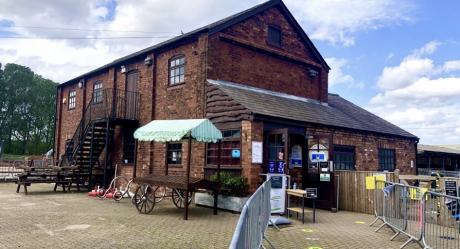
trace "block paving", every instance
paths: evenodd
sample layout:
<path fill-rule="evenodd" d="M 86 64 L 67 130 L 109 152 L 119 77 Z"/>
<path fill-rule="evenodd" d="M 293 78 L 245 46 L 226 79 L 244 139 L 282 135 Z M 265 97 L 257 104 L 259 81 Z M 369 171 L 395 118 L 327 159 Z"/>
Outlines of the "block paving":
<path fill-rule="evenodd" d="M 29 195 L 24 195 L 22 188 L 20 193 L 16 193 L 16 185 L 12 183 L 0 183 L 0 248 L 73 248 L 124 248 L 228 248 L 240 215 L 220 210 L 217 216 L 212 215 L 212 209 L 191 205 L 189 212 L 189 220 L 183 221 L 182 210 L 175 207 L 170 198 L 166 198 L 154 208 L 151 214 L 147 215 L 140 214 L 128 198 L 117 203 L 113 200 L 88 197 L 85 192 L 72 191 L 65 193 L 52 191 L 54 186 L 50 184 L 36 184 L 29 187 Z M 342 211 L 335 213 L 319 209 L 314 225 L 311 214 L 307 214 L 305 224 L 295 217 L 291 217 L 292 224 L 281 226 L 281 232 L 269 227 L 267 237 L 279 248 L 308 248 L 312 249 L 327 248 L 399 248 L 406 240 L 406 236 L 400 235 L 393 241 L 388 241 L 393 234 L 387 227 L 377 233 L 373 232 L 381 222 L 372 227 L 368 227 L 375 217 L 371 215 Z M 419 248 L 414 242 L 405 248 Z M 268 243 L 264 241 L 265 248 L 271 248 Z"/>

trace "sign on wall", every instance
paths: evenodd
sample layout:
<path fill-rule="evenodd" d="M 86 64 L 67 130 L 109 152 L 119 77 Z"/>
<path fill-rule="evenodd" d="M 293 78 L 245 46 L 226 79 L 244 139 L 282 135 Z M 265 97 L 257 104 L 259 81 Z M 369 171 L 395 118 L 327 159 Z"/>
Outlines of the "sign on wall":
<path fill-rule="evenodd" d="M 456 181 L 452 181 L 446 180 L 445 183 L 445 191 L 446 195 L 457 197 L 458 196 L 457 187 L 457 183 Z"/>
<path fill-rule="evenodd" d="M 263 157 L 262 142 L 258 142 L 254 141 L 252 143 L 252 163 L 256 163 L 259 164 L 263 163 Z"/>

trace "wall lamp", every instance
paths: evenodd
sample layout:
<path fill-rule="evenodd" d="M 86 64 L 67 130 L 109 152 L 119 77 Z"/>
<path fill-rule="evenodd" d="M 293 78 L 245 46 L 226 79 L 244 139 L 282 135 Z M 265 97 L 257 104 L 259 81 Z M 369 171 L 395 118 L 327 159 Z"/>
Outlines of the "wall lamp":
<path fill-rule="evenodd" d="M 122 65 L 121 68 L 121 73 L 125 73 L 126 71 L 126 69 L 124 65 Z"/>
<path fill-rule="evenodd" d="M 310 69 L 308 73 L 310 77 L 314 78 L 315 77 L 318 75 L 318 72 L 312 69 Z"/>
<path fill-rule="evenodd" d="M 147 58 L 144 60 L 144 64 L 147 66 L 153 65 L 152 64 L 152 58 Z"/>
<path fill-rule="evenodd" d="M 78 82 L 78 87 L 81 89 L 83 85 L 83 82 L 81 81 Z"/>

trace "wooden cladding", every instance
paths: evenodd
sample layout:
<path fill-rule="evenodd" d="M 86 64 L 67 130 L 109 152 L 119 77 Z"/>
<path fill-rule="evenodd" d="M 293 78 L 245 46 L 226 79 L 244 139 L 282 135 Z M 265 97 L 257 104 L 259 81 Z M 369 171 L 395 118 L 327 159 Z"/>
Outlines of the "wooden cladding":
<path fill-rule="evenodd" d="M 216 86 L 208 84 L 207 99 L 206 114 L 206 118 L 211 120 L 211 122 L 215 124 L 229 122 L 245 120 L 251 120 L 253 116 L 251 111 L 246 108 L 242 105 L 235 101 Z"/>

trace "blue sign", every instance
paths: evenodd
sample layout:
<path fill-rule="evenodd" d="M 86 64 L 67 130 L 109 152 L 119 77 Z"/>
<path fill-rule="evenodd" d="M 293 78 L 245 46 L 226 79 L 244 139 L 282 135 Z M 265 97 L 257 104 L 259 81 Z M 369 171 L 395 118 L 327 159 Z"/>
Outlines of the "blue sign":
<path fill-rule="evenodd" d="M 325 157 L 324 156 L 326 155 L 322 154 L 312 154 L 312 158 L 314 161 L 319 160 L 320 160 L 324 161 Z"/>
<path fill-rule="evenodd" d="M 302 166 L 302 159 L 291 159 L 291 166 Z"/>
<path fill-rule="evenodd" d="M 269 173 L 275 173 L 275 162 L 270 161 L 269 164 Z"/>
<path fill-rule="evenodd" d="M 277 170 L 278 172 L 276 173 L 283 174 L 284 174 L 284 162 L 278 162 L 277 167 L 278 165 Z"/>
<path fill-rule="evenodd" d="M 237 158 L 241 157 L 240 156 L 240 150 L 232 150 L 232 157 Z"/>

